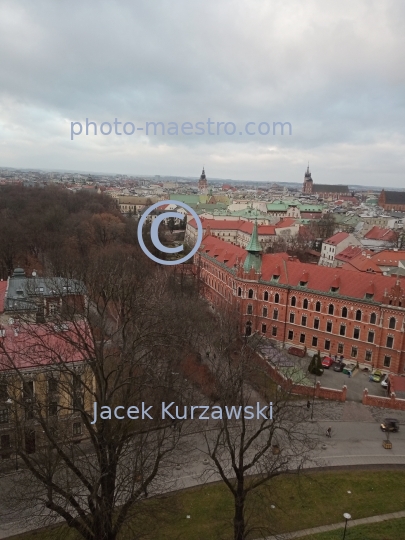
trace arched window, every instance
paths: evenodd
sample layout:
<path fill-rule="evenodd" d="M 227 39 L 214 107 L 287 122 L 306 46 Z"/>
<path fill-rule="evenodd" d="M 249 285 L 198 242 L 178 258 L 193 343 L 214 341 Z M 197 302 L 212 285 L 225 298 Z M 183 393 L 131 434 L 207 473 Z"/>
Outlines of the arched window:
<path fill-rule="evenodd" d="M 328 314 L 331 315 L 335 314 L 334 313 L 334 306 L 333 304 L 329 304 L 328 310 Z"/>
<path fill-rule="evenodd" d="M 362 319 L 362 314 L 361 310 L 357 310 L 356 313 L 356 321 L 361 321 Z"/>
<path fill-rule="evenodd" d="M 280 299 L 279 293 L 276 293 L 275 296 L 274 301 L 275 303 L 279 303 Z"/>
<path fill-rule="evenodd" d="M 395 317 L 391 317 L 389 321 L 389 328 L 391 329 L 395 329 L 396 325 L 396 321 Z"/>
<path fill-rule="evenodd" d="M 268 301 L 269 297 L 269 294 L 266 290 L 264 293 L 264 300 L 267 301 Z"/>
<path fill-rule="evenodd" d="M 250 336 L 252 332 L 252 324 L 249 320 L 246 324 L 245 330 L 245 334 L 246 336 Z"/>
<path fill-rule="evenodd" d="M 343 307 L 342 310 L 342 316 L 343 318 L 347 318 L 348 314 L 348 311 L 347 307 Z"/>
<path fill-rule="evenodd" d="M 248 298 L 253 298 L 253 290 L 251 289 L 249 289 L 248 294 Z"/>
<path fill-rule="evenodd" d="M 241 287 L 238 287 L 238 293 L 237 293 L 240 298 L 241 295 Z"/>
<path fill-rule="evenodd" d="M 321 304 L 318 300 L 318 302 L 316 302 L 315 311 L 320 312 L 321 310 Z"/>
<path fill-rule="evenodd" d="M 291 299 L 291 306 L 294 306 L 292 307 L 296 306 L 296 298 L 294 295 Z"/>
<path fill-rule="evenodd" d="M 377 317 L 375 313 L 372 313 L 370 316 L 370 324 L 376 324 L 376 321 Z"/>
<path fill-rule="evenodd" d="M 273 312 L 273 318 L 274 320 L 278 320 L 278 309 L 275 309 Z"/>
<path fill-rule="evenodd" d="M 247 309 L 247 314 L 253 314 L 253 306 L 250 304 L 248 304 Z"/>
<path fill-rule="evenodd" d="M 303 309 L 308 309 L 308 299 L 304 299 L 303 304 Z"/>

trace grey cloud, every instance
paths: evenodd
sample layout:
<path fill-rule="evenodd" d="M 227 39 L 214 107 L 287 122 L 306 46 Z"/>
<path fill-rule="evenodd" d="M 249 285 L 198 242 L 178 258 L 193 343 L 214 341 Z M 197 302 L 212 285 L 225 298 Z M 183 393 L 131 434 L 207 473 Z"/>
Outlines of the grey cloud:
<path fill-rule="evenodd" d="M 360 174 L 371 164 L 383 164 L 391 186 L 403 184 L 405 44 L 404 40 L 405 5 L 398 1 L 361 0 L 357 1 L 293 0 L 266 2 L 262 0 L 184 0 L 155 2 L 124 0 L 118 2 L 86 0 L 80 3 L 24 0 L 19 2 L 2 1 L 0 21 L 0 93 L 1 105 L 0 132 L 2 165 L 46 166 L 95 170 L 100 165 L 110 171 L 177 174 L 192 174 L 203 160 L 208 167 L 211 158 L 214 176 L 266 179 L 272 175 L 272 164 L 279 180 L 292 181 L 308 157 L 317 164 L 323 181 L 335 181 L 339 170 L 345 170 L 345 181 L 385 182 L 378 173 Z M 233 121 L 239 126 L 248 121 L 291 121 L 294 136 L 272 139 L 178 137 L 174 139 L 158 137 L 121 141 L 116 137 L 69 142 L 69 121 L 82 121 L 87 117 L 97 121 L 111 121 L 116 117 L 124 121 L 204 121 L 209 117 L 216 121 Z"/>

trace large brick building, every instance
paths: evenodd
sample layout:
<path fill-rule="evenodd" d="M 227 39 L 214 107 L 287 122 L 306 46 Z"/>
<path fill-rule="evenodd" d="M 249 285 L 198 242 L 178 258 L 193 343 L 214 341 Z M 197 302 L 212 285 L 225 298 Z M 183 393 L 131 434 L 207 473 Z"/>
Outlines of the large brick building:
<path fill-rule="evenodd" d="M 231 308 L 240 314 L 240 331 L 248 335 L 255 332 L 268 337 L 280 346 L 293 345 L 307 349 L 310 354 L 320 350 L 323 354 L 338 355 L 367 366 L 403 375 L 405 367 L 405 280 L 373 274 L 365 278 L 363 272 L 333 268 L 322 267 L 300 262 L 284 253 L 278 254 L 262 254 L 256 227 L 246 249 L 230 244 L 210 235 L 205 237 L 194 261 L 203 284 L 204 296 L 218 309 Z"/>
<path fill-rule="evenodd" d="M 378 205 L 386 210 L 392 211 L 396 211 L 405 212 L 405 191 L 386 191 L 383 189 L 380 194 L 378 201 Z"/>
<path fill-rule="evenodd" d="M 346 197 L 350 195 L 349 189 L 347 185 L 338 185 L 318 184 L 314 184 L 308 164 L 307 172 L 305 172 L 302 193 L 309 195 L 316 195 L 321 198 L 325 199 L 336 200 L 342 197 Z"/>

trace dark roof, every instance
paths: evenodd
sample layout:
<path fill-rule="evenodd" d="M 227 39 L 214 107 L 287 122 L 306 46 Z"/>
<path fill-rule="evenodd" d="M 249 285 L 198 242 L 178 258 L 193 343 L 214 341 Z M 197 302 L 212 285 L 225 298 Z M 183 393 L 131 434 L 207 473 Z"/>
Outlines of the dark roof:
<path fill-rule="evenodd" d="M 384 189 L 385 197 L 385 203 L 388 204 L 405 204 L 405 191 L 385 191 Z"/>
<path fill-rule="evenodd" d="M 82 295 L 86 294 L 86 290 L 82 282 L 75 280 L 58 277 L 53 277 L 49 278 L 43 277 L 27 277 L 23 269 L 18 268 L 14 270 L 12 277 L 8 279 L 8 286 L 5 298 L 5 311 L 33 310 L 36 311 L 37 305 L 35 298 L 46 296 L 50 297 L 72 295 Z"/>
<path fill-rule="evenodd" d="M 332 185 L 314 184 L 313 187 L 312 191 L 315 193 L 349 193 L 349 189 L 347 185 Z"/>

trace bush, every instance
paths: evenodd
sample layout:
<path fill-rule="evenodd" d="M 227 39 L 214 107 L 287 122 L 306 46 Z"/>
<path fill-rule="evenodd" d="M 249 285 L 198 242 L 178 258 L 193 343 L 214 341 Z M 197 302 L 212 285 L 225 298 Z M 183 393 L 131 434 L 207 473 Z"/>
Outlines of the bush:
<path fill-rule="evenodd" d="M 317 376 L 321 376 L 323 373 L 322 362 L 320 352 L 319 350 L 312 358 L 308 368 L 308 371 L 312 374 Z"/>

